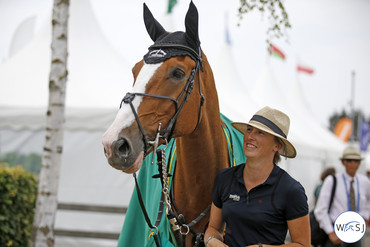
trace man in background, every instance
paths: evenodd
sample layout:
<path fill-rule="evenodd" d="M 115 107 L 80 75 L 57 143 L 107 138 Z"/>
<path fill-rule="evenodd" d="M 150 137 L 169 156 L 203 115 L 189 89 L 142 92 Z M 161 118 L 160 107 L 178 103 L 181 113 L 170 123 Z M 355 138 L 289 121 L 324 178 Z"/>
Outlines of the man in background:
<path fill-rule="evenodd" d="M 333 186 L 333 176 L 328 176 L 323 183 L 319 197 L 314 211 L 316 218 L 319 223 L 321 228 L 329 235 L 324 247 L 341 246 L 361 247 L 361 240 L 354 243 L 343 243 L 336 235 L 334 231 L 334 223 L 337 217 L 342 213 L 348 211 L 353 211 L 358 213 L 367 221 L 370 215 L 370 180 L 364 175 L 356 173 L 361 163 L 362 158 L 359 149 L 353 146 L 349 146 L 344 149 L 341 159 L 340 160 L 345 168 L 344 172 L 336 174 L 337 185 L 330 213 L 328 215 L 328 210 L 332 186 Z"/>

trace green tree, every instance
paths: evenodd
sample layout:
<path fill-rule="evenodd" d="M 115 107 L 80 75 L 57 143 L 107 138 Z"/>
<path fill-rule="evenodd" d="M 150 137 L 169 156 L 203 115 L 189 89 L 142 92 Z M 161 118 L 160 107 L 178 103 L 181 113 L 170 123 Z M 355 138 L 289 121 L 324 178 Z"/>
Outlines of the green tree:
<path fill-rule="evenodd" d="M 238 10 L 240 19 L 242 19 L 243 15 L 255 10 L 259 11 L 263 14 L 267 12 L 268 20 L 270 21 L 270 25 L 266 32 L 267 34 L 266 42 L 269 47 L 273 38 L 280 38 L 286 35 L 286 30 L 292 27 L 289 21 L 288 15 L 285 9 L 284 5 L 281 0 L 240 0 L 240 6 Z"/>
<path fill-rule="evenodd" d="M 0 155 L 0 162 L 4 162 L 10 164 L 8 165 L 12 167 L 17 165 L 21 165 L 26 171 L 31 172 L 35 174 L 39 174 L 41 163 L 41 155 L 36 153 L 31 153 L 27 155 L 25 154 L 20 154 L 16 152 L 11 152 Z"/>
<path fill-rule="evenodd" d="M 37 182 L 35 174 L 30 173 L 24 170 L 21 166 L 9 167 L 9 165 L 5 163 L 0 163 L 0 246 L 25 247 L 29 246 L 33 219 L 34 215 L 34 210 L 37 192 Z"/>

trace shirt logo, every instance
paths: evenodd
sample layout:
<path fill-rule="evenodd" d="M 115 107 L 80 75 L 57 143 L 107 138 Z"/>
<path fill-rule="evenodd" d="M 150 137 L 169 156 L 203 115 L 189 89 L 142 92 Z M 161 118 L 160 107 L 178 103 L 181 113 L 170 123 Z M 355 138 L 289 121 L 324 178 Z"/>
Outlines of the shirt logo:
<path fill-rule="evenodd" d="M 229 198 L 234 200 L 235 201 L 239 201 L 240 200 L 240 196 L 235 194 L 236 195 L 231 194 L 230 193 Z"/>

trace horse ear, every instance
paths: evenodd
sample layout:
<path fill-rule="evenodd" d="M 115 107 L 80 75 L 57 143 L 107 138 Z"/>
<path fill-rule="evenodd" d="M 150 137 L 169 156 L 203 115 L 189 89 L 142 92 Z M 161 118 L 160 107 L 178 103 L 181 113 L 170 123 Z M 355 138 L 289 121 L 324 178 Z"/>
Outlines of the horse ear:
<path fill-rule="evenodd" d="M 198 12 L 196 7 L 193 2 L 192 0 L 189 5 L 189 7 L 188 11 L 186 15 L 185 22 L 186 31 L 185 35 L 187 42 L 194 45 L 197 49 L 200 45 L 200 43 L 198 31 Z"/>
<path fill-rule="evenodd" d="M 167 33 L 165 29 L 162 26 L 153 16 L 151 12 L 145 3 L 143 5 L 143 12 L 144 22 L 148 33 L 151 38 L 154 42 L 163 34 Z"/>

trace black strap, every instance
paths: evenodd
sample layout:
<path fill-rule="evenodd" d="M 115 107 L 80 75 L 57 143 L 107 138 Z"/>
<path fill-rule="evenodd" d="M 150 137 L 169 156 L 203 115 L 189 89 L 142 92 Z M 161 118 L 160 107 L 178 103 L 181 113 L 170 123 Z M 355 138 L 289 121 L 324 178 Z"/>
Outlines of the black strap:
<path fill-rule="evenodd" d="M 133 113 L 137 123 L 139 127 L 139 129 L 142 134 L 142 136 L 144 144 L 144 154 L 148 153 L 147 152 L 147 149 L 148 145 L 144 130 L 142 126 L 138 116 L 133 105 L 132 101 L 135 96 L 134 94 L 127 93 L 123 100 L 125 103 L 129 103 L 131 109 Z M 122 105 L 122 102 L 121 103 Z"/>
<path fill-rule="evenodd" d="M 177 219 L 173 211 L 174 210 L 169 210 L 168 215 L 167 213 L 167 218 L 171 223 L 171 228 L 172 226 L 173 223 L 176 224 L 178 227 L 179 225 L 178 221 Z M 172 228 L 172 231 L 175 238 L 175 242 L 179 247 L 181 243 L 180 234 L 180 228 Z M 174 223 L 173 221 L 175 221 Z"/>
<path fill-rule="evenodd" d="M 193 131 L 193 132 L 198 128 L 200 121 L 201 116 L 202 108 L 204 104 L 205 98 L 202 92 L 201 87 L 200 73 L 200 69 L 198 69 L 198 77 L 199 87 L 200 101 L 200 105 L 198 114 L 198 118 L 196 126 Z M 197 63 L 199 63 L 198 61 Z"/>
<path fill-rule="evenodd" d="M 159 209 L 157 217 L 155 224 L 155 226 L 158 226 L 161 220 L 164 210 L 164 195 L 165 194 L 161 193 L 161 196 Z"/>
<path fill-rule="evenodd" d="M 336 189 L 337 180 L 335 175 L 333 174 L 330 175 L 333 177 L 333 186 L 332 188 L 330 200 L 328 209 L 328 213 L 330 213 L 330 212 L 334 198 Z"/>
<path fill-rule="evenodd" d="M 179 224 L 179 226 L 183 226 L 185 225 L 190 229 L 188 230 L 196 236 L 203 233 L 199 233 L 194 230 L 193 227 L 194 226 L 203 218 L 207 215 L 210 210 L 211 206 L 211 204 L 202 212 L 201 212 L 199 216 L 188 224 L 183 214 L 182 215 L 176 204 L 174 200 L 174 192 L 173 187 L 170 191 L 170 197 L 171 203 L 177 214 L 177 217 L 172 211 L 172 214 L 176 219 Z M 185 239 L 187 235 L 183 234 L 182 236 L 183 240 L 182 243 L 185 243 Z M 174 232 L 177 242 L 178 241 L 178 237 L 176 237 L 176 233 L 177 235 L 179 234 Z M 180 247 L 180 242 L 178 242 L 178 244 Z M 173 175 L 173 180 L 174 178 L 174 173 Z"/>
<path fill-rule="evenodd" d="M 140 205 L 146 221 L 148 225 L 151 229 L 156 229 L 157 231 L 153 236 L 154 239 L 157 247 L 161 247 L 160 246 L 158 235 L 159 234 L 158 229 L 157 227 L 152 225 L 146 210 L 145 207 L 139 187 L 137 181 L 136 173 L 133 173 L 133 176 L 135 180 L 135 184 L 138 197 Z"/>
<path fill-rule="evenodd" d="M 195 225 L 204 217 L 207 215 L 211 208 L 211 203 L 199 216 L 188 224 L 188 226 L 190 229 Z"/>

